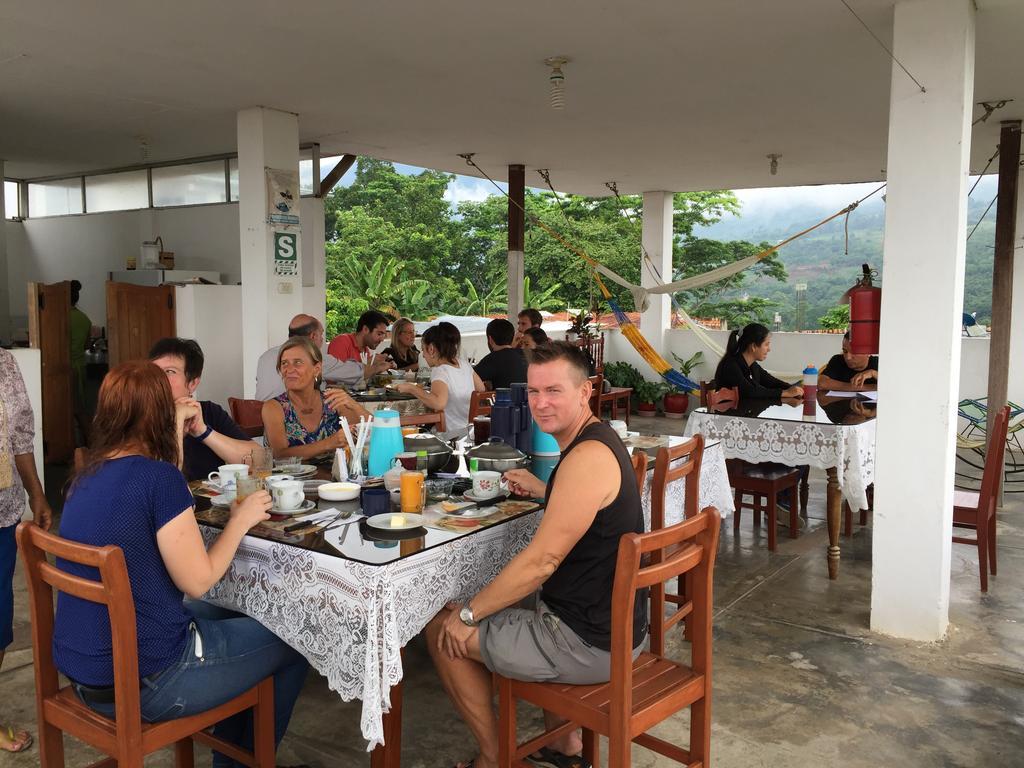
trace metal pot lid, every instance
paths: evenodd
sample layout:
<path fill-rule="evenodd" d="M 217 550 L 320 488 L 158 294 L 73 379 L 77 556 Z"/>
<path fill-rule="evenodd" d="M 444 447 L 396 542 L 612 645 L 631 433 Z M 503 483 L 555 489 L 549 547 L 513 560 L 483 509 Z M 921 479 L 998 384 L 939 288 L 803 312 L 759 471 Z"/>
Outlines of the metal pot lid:
<path fill-rule="evenodd" d="M 419 434 L 405 436 L 404 441 L 405 450 L 416 451 L 425 450 L 428 454 L 445 453 L 451 453 L 452 449 L 448 444 L 432 434 L 424 433 L 417 433 Z"/>
<path fill-rule="evenodd" d="M 500 437 L 492 437 L 488 442 L 477 446 L 467 451 L 467 456 L 473 458 L 503 460 L 517 460 L 525 458 L 526 454 L 506 443 Z"/>

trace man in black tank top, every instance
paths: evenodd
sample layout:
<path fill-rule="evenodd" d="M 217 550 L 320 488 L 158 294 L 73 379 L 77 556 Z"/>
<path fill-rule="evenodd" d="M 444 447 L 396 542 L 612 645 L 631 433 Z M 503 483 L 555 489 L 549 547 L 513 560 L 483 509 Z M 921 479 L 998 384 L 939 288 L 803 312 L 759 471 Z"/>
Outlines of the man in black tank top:
<path fill-rule="evenodd" d="M 547 500 L 543 518 L 532 543 L 509 563 L 488 586 L 463 605 L 451 603 L 427 625 L 428 646 L 442 682 L 480 745 L 473 768 L 497 766 L 498 727 L 491 699 L 491 671 L 516 679 L 590 685 L 610 680 L 611 598 L 619 540 L 623 534 L 645 530 L 641 502 L 627 450 L 612 430 L 593 416 L 589 407 L 591 389 L 586 358 L 577 346 L 555 341 L 528 351 L 528 388 L 530 408 L 537 426 L 555 437 L 563 453 L 547 485 L 523 469 L 504 474 L 515 492 Z M 536 765 L 551 768 L 587 765 L 579 755 L 583 745 L 578 731 L 569 734 L 529 759 Z M 646 600 L 638 596 L 633 618 L 634 657 L 643 647 L 648 620 Z M 550 727 L 559 722 L 548 717 Z"/>

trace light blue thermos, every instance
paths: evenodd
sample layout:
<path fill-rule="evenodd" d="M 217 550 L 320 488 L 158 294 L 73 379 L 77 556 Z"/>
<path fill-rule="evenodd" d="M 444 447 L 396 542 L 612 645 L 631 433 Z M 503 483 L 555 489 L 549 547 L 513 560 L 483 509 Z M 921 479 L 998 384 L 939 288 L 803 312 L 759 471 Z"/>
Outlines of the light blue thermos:
<path fill-rule="evenodd" d="M 404 451 L 404 443 L 400 423 L 400 416 L 398 412 L 390 409 L 382 409 L 376 411 L 373 416 L 370 438 L 368 465 L 367 471 L 370 477 L 380 477 L 391 468 L 397 454 Z"/>

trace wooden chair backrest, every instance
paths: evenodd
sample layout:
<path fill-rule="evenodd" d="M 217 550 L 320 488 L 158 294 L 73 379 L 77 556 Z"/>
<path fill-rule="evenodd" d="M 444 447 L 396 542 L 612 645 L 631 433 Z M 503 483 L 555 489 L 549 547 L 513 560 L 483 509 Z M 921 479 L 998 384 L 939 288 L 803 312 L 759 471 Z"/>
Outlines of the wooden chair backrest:
<path fill-rule="evenodd" d="M 604 365 L 603 364 L 604 340 L 603 333 L 595 337 L 582 338 L 577 341 L 577 345 L 580 346 L 593 362 L 595 374 L 603 374 Z"/>
<path fill-rule="evenodd" d="M 231 418 L 242 428 L 258 426 L 263 427 L 262 414 L 263 401 L 260 400 L 229 397 L 228 401 Z"/>
<path fill-rule="evenodd" d="M 131 586 L 122 549 L 115 546 L 94 547 L 72 542 L 45 531 L 33 522 L 21 522 L 15 532 L 24 563 L 28 586 L 37 694 L 44 700 L 56 696 L 59 690 L 59 680 L 52 653 L 54 622 L 54 589 L 90 602 L 106 606 L 111 627 L 117 740 L 123 754 L 129 754 L 129 743 L 141 743 L 141 721 L 139 697 L 139 676 L 135 610 Z M 101 578 L 97 581 L 67 574 L 47 560 L 47 555 L 97 569 Z"/>
<path fill-rule="evenodd" d="M 707 396 L 708 392 L 716 388 L 715 381 L 713 380 L 708 381 L 702 380 L 699 385 L 700 386 L 699 403 L 701 407 L 708 407 Z"/>
<path fill-rule="evenodd" d="M 475 391 L 471 394 L 468 420 L 471 425 L 476 417 L 490 415 L 493 404 L 496 394 L 495 390 L 484 390 L 482 391 Z"/>
<path fill-rule="evenodd" d="M 642 534 L 631 533 L 623 535 L 619 544 L 612 598 L 611 674 L 610 693 L 612 722 L 627 722 L 632 712 L 633 636 L 633 611 L 638 589 L 650 587 L 651 653 L 664 656 L 665 635 L 670 626 L 664 620 L 665 598 L 665 582 L 689 573 L 693 607 L 688 624 L 692 639 L 690 666 L 695 673 L 705 675 L 705 684 L 710 690 L 711 676 L 711 615 L 713 592 L 713 571 L 717 553 L 721 519 L 716 507 L 706 507 L 694 516 L 672 526 Z M 644 555 L 661 555 L 650 559 L 650 564 L 642 565 Z"/>
<path fill-rule="evenodd" d="M 1009 414 L 1009 406 L 1005 406 L 997 412 L 989 438 L 988 449 L 985 461 L 979 497 L 979 511 L 982 516 L 979 521 L 979 525 L 986 519 L 984 515 L 992 510 L 998 502 L 1000 484 L 1003 478 L 1005 453 Z"/>
<path fill-rule="evenodd" d="M 446 428 L 445 415 L 443 411 L 433 412 L 434 411 L 421 414 L 404 414 L 400 415 L 400 426 L 435 426 L 435 432 L 445 432 Z"/>
<path fill-rule="evenodd" d="M 709 390 L 706 394 L 706 407 L 713 409 L 720 409 L 735 406 L 739 401 L 739 391 L 737 386 L 730 388 L 721 388 L 713 390 Z"/>
<path fill-rule="evenodd" d="M 645 452 L 639 449 L 635 449 L 631 457 L 631 461 L 637 481 L 639 491 L 642 497 L 647 472 L 648 456 Z"/>
<path fill-rule="evenodd" d="M 665 528 L 665 511 L 666 493 L 669 483 L 688 477 L 685 485 L 684 506 L 684 518 L 690 518 L 697 514 L 698 508 L 700 471 L 704 444 L 704 435 L 698 434 L 689 440 L 677 446 L 660 448 L 656 456 L 651 491 L 651 530 Z"/>
<path fill-rule="evenodd" d="M 603 374 L 599 373 L 589 377 L 592 387 L 592 392 L 589 403 L 593 414 L 598 418 L 600 418 L 601 409 L 600 398 L 603 388 Z"/>

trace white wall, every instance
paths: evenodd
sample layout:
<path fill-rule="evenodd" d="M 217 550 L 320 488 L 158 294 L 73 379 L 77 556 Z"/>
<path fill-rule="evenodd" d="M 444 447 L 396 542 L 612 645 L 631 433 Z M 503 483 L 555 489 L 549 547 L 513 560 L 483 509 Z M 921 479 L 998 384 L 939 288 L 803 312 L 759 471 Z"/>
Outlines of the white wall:
<path fill-rule="evenodd" d="M 36 349 L 11 349 L 12 353 L 23 377 L 34 417 L 34 453 L 37 472 L 41 481 L 45 483 L 44 473 L 42 435 L 42 401 L 41 378 L 41 358 L 40 351 Z"/>
<path fill-rule="evenodd" d="M 196 339 L 205 354 L 204 370 L 197 394 L 198 399 L 214 401 L 228 410 L 228 397 L 243 397 L 241 337 L 241 305 L 242 287 L 238 285 L 215 286 L 183 286 L 176 288 L 176 314 L 177 332 L 180 337 Z"/>
<path fill-rule="evenodd" d="M 841 334 L 772 333 L 772 350 L 765 367 L 782 375 L 794 380 L 809 362 L 821 367 L 832 355 L 841 352 Z M 959 399 L 985 397 L 987 390 L 989 338 L 985 337 L 962 339 L 959 395 Z M 719 358 L 704 345 L 692 330 L 673 329 L 666 332 L 667 348 L 663 353 L 669 362 L 675 364 L 670 353 L 674 352 L 686 360 L 697 350 L 703 350 L 705 362 L 693 371 L 692 378 L 696 381 L 712 379 Z M 626 361 L 637 367 L 646 378 L 653 380 L 658 378 L 616 328 L 605 332 L 605 362 Z M 1011 370 L 1008 394 L 1009 399 L 1017 403 L 1024 403 L 1024 371 Z M 729 334 L 725 331 L 707 331 L 708 335 L 724 348 Z M 884 376 L 884 359 L 879 362 Z"/>
<path fill-rule="evenodd" d="M 176 269 L 219 271 L 223 283 L 236 284 L 241 280 L 238 204 L 225 204 L 104 213 L 32 219 L 21 222 L 3 221 L 8 243 L 7 285 L 0 288 L 8 292 L 13 329 L 26 329 L 26 283 L 31 281 L 49 283 L 78 278 L 83 284 L 80 306 L 96 325 L 106 325 L 105 284 L 110 271 L 124 269 L 128 256 L 138 256 L 141 242 L 161 235 L 166 250 L 175 252 Z M 314 247 L 323 242 L 323 202 L 312 198 L 303 198 L 301 202 L 304 231 L 301 241 L 304 265 L 315 261 Z M 322 318 L 324 313 L 324 269 L 322 265 L 313 272 L 314 282 L 303 290 L 303 309 Z M 311 237 L 317 226 L 318 214 L 320 238 Z"/>

